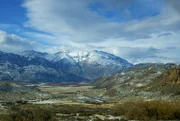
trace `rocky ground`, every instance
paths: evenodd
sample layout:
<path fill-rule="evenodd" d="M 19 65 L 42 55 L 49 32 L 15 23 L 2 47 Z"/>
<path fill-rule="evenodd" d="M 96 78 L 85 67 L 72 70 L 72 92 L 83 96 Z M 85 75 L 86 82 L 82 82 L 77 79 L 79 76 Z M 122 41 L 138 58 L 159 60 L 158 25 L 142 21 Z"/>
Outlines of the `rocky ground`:
<path fill-rule="evenodd" d="M 180 75 L 179 70 L 180 66 L 173 64 L 139 64 L 129 69 L 120 71 L 120 72 L 115 74 L 111 76 L 102 77 L 93 82 L 92 85 L 94 85 L 96 89 L 102 89 L 106 90 L 106 95 L 111 96 L 109 97 L 114 97 L 122 99 L 140 99 L 138 98 L 147 99 L 162 99 L 166 98 L 171 100 L 171 99 L 179 97 L 180 88 L 179 79 Z"/>

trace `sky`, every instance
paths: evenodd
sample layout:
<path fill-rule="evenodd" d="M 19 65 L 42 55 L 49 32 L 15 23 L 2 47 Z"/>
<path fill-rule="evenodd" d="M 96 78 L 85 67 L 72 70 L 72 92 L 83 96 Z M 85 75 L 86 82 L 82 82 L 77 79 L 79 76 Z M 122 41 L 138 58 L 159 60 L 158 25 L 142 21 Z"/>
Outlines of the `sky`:
<path fill-rule="evenodd" d="M 154 62 L 165 63 L 169 62 L 174 63 L 180 63 L 180 58 L 179 54 L 180 50 L 180 0 L 0 0 L 0 50 L 7 52 L 18 52 L 31 49 L 44 52 L 54 53 L 66 49 L 74 51 L 82 51 L 99 50 L 108 52 L 121 57 L 135 64 L 145 62 Z"/>

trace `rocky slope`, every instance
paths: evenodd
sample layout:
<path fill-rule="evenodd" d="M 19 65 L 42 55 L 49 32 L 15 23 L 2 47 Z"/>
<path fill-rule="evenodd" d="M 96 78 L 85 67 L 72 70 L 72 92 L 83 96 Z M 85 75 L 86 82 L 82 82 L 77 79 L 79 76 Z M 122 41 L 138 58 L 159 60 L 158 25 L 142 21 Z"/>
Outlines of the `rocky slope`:
<path fill-rule="evenodd" d="M 45 93 L 38 90 L 37 88 L 33 87 L 29 87 L 23 84 L 13 82 L 1 81 L 0 84 L 0 103 L 3 102 L 10 102 L 23 101 L 32 100 L 44 98 L 48 97 L 49 95 Z"/>
<path fill-rule="evenodd" d="M 43 53 L 32 50 L 28 51 L 26 51 L 16 54 L 1 52 L 0 53 L 0 80 L 23 81 L 46 81 L 50 82 L 65 81 L 85 81 L 92 80 L 103 75 L 108 75 L 118 71 L 125 68 L 131 67 L 133 65 L 126 61 L 114 55 L 100 51 L 82 52 L 76 52 L 64 51 L 53 54 Z"/>
<path fill-rule="evenodd" d="M 164 73 L 153 81 L 153 82 L 142 88 L 142 90 L 144 90 L 154 92 L 159 92 L 164 95 L 176 96 L 180 96 L 180 66 L 172 69 L 171 69 Z"/>
<path fill-rule="evenodd" d="M 107 91 L 107 95 L 111 96 L 130 97 L 152 98 L 166 96 L 178 95 L 180 91 L 179 77 L 180 71 L 179 67 L 177 65 L 173 64 L 138 64 L 131 68 L 123 70 L 111 76 L 107 76 L 99 78 L 91 84 L 93 85 L 97 88 L 103 88 Z"/>

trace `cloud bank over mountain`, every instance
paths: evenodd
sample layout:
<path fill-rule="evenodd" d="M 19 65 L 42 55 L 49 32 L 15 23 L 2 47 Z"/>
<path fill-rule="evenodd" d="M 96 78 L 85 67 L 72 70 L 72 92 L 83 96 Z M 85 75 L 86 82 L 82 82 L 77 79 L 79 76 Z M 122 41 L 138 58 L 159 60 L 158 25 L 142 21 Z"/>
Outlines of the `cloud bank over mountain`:
<path fill-rule="evenodd" d="M 6 23 L 0 22 L 0 30 L 3 29 L 0 33 L 1 38 L 0 38 L 1 45 L 0 45 L 3 50 L 9 50 L 10 47 L 18 50 L 29 49 L 33 49 L 41 51 L 57 52 L 63 48 L 63 47 L 72 49 L 89 50 L 100 50 L 112 53 L 128 60 L 133 63 L 146 62 L 173 62 L 180 63 L 179 51 L 180 49 L 180 10 L 179 6 L 180 2 L 179 0 L 148 0 L 144 1 L 140 0 L 93 0 L 89 1 L 81 0 L 76 1 L 72 0 L 53 0 L 49 1 L 45 0 L 24 0 L 21 4 L 24 16 L 22 24 L 15 25 L 10 23 Z M 15 28 L 14 34 L 10 34 L 9 29 L 11 28 Z M 8 36 L 5 41 L 2 39 L 4 36 Z"/>

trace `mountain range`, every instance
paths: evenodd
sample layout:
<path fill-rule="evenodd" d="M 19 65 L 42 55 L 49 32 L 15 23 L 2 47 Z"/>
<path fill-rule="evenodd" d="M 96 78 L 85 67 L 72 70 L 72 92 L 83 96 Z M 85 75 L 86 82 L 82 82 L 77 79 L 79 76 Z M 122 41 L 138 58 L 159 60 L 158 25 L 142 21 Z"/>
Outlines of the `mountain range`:
<path fill-rule="evenodd" d="M 18 53 L 8 53 L 0 51 L 0 80 L 21 81 L 39 82 L 37 81 L 45 82 L 51 82 L 74 81 L 89 81 L 105 75 L 109 75 L 119 71 L 126 68 L 133 66 L 132 64 L 121 58 L 109 53 L 101 51 L 94 50 L 92 51 L 61 51 L 57 53 L 52 53 L 54 54 L 40 52 L 32 50 L 28 50 Z"/>

